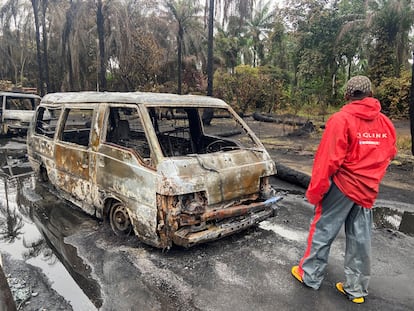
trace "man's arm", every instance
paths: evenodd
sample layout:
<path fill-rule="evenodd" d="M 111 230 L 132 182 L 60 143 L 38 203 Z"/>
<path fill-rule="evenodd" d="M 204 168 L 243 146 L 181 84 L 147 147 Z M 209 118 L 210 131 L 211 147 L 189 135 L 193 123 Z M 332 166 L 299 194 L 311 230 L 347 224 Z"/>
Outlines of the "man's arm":
<path fill-rule="evenodd" d="M 348 148 L 348 129 L 346 120 L 338 114 L 334 114 L 328 121 L 317 151 L 315 156 L 312 173 L 311 181 L 306 193 L 306 197 L 310 203 L 315 205 L 320 202 L 325 194 L 330 188 L 331 178 L 339 168 L 343 162 Z"/>

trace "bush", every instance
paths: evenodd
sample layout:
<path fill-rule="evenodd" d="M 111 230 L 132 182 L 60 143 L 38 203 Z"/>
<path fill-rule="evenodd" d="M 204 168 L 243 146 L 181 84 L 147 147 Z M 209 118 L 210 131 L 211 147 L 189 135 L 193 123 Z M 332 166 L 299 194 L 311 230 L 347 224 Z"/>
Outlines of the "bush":
<path fill-rule="evenodd" d="M 402 71 L 400 78 L 394 77 L 390 77 L 384 78 L 380 84 L 375 90 L 374 96 L 380 100 L 382 107 L 383 112 L 392 118 L 405 118 L 408 116 L 409 106 L 409 95 L 411 74 L 407 71 Z"/>
<path fill-rule="evenodd" d="M 265 110 L 269 112 L 276 108 L 282 97 L 282 83 L 270 72 L 268 68 L 260 67 L 252 67 L 244 65 L 240 65 L 235 68 L 235 74 L 228 73 L 221 70 L 216 70 L 214 77 L 214 96 L 221 98 L 231 105 L 239 113 L 243 115 L 247 112 L 258 110 Z"/>

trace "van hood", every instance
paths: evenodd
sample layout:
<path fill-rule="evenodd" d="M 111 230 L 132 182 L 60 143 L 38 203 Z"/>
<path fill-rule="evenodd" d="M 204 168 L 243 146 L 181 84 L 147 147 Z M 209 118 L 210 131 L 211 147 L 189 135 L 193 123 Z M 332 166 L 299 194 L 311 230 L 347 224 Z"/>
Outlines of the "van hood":
<path fill-rule="evenodd" d="M 158 165 L 157 169 L 162 179 L 159 185 L 158 193 L 166 195 L 177 195 L 205 191 L 209 204 L 213 204 L 249 195 L 260 191 L 260 178 L 267 176 L 274 175 L 276 171 L 275 165 L 268 154 L 263 148 L 256 150 L 239 150 L 227 152 L 221 152 L 198 155 L 191 155 L 183 157 L 167 158 Z"/>
<path fill-rule="evenodd" d="M 3 117 L 4 119 L 13 120 L 18 120 L 24 122 L 30 122 L 32 119 L 35 112 L 36 111 L 30 110 L 5 110 L 4 113 Z"/>

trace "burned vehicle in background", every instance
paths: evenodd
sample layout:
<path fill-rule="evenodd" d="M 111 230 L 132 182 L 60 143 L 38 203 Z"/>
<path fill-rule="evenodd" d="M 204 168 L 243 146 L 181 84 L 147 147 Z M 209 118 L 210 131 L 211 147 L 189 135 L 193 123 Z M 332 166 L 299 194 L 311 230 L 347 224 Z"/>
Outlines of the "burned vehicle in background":
<path fill-rule="evenodd" d="M 270 185 L 268 178 L 276 173 L 275 164 L 259 140 L 238 115 L 222 100 L 204 96 L 145 93 L 78 92 L 49 94 L 44 97 L 36 112 L 27 136 L 28 155 L 32 166 L 43 181 L 49 181 L 63 197 L 92 215 L 109 221 L 114 232 L 119 235 L 134 233 L 143 242 L 159 248 L 169 248 L 174 244 L 186 247 L 220 238 L 238 232 L 274 215 L 278 198 Z M 208 108 L 212 118 L 208 126 L 202 123 L 202 114 Z"/>
<path fill-rule="evenodd" d="M 0 92 L 0 134 L 26 134 L 27 129 L 34 114 L 36 108 L 40 102 L 41 98 L 40 96 L 33 94 L 6 92 Z"/>

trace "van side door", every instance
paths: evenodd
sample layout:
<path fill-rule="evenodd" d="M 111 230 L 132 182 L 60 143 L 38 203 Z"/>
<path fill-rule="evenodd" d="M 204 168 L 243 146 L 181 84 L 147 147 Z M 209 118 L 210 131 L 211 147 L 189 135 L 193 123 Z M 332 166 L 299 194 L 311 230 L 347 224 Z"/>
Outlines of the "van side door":
<path fill-rule="evenodd" d="M 77 204 L 81 206 L 87 212 L 93 214 L 94 210 L 92 206 L 90 172 L 90 162 L 91 154 L 90 139 L 94 122 L 94 108 L 89 108 L 67 107 L 64 110 L 58 136 L 56 141 L 54 158 L 56 162 L 57 178 L 57 186 L 70 194 Z"/>
<path fill-rule="evenodd" d="M 157 227 L 157 212 L 156 191 L 158 176 L 152 160 L 150 142 L 147 137 L 141 117 L 136 105 L 119 105 L 113 104 L 108 107 L 103 128 L 107 130 L 103 132 L 102 143 L 99 147 L 96 160 L 96 183 L 103 192 L 123 203 L 135 228 L 135 233 L 143 240 L 155 246 L 158 242 Z"/>

